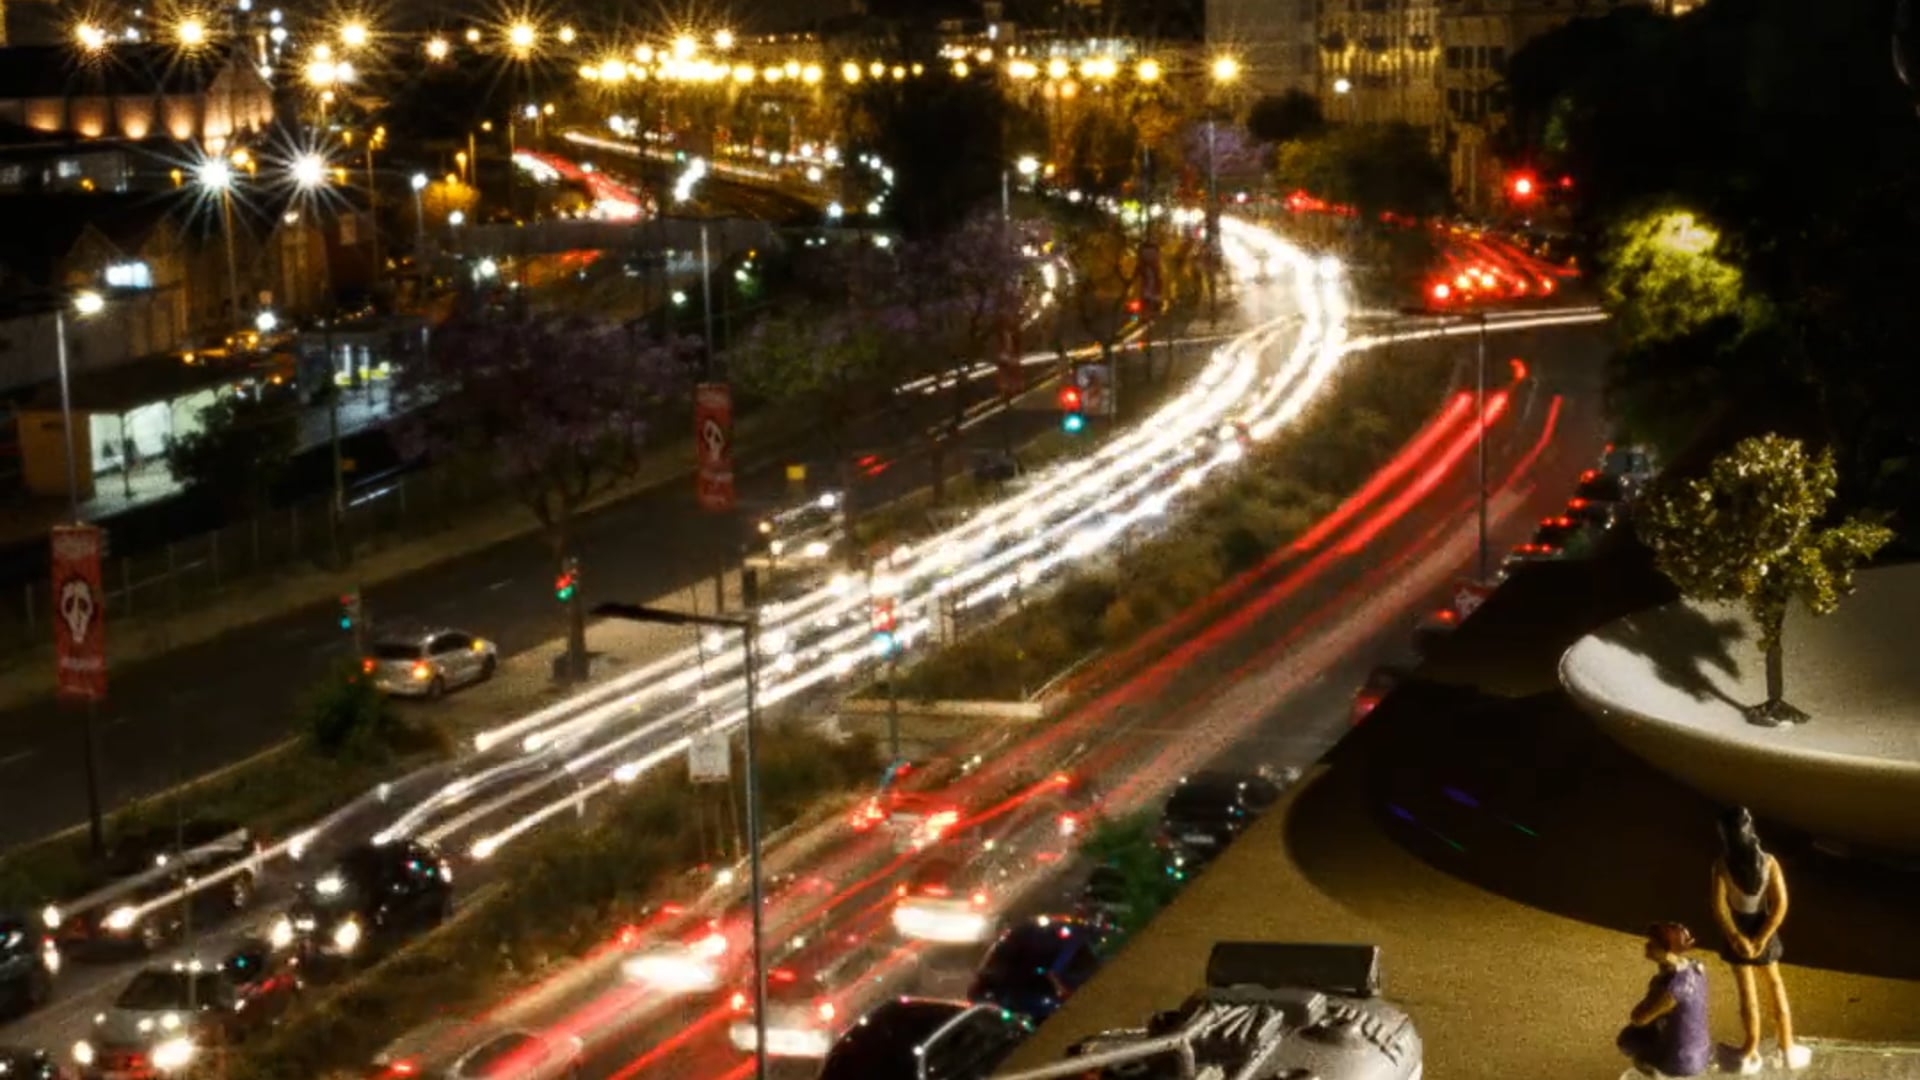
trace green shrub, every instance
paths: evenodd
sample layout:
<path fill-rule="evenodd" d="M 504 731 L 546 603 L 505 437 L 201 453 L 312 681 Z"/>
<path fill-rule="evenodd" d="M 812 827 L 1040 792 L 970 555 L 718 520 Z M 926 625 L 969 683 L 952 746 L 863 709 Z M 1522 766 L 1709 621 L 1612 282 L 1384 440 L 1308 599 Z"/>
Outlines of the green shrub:
<path fill-rule="evenodd" d="M 384 760 L 398 753 L 409 753 L 429 749 L 445 749 L 445 737 L 426 719 L 402 717 L 389 697 L 380 691 L 358 663 L 339 665 L 310 689 L 300 709 L 308 744 L 321 757 Z"/>

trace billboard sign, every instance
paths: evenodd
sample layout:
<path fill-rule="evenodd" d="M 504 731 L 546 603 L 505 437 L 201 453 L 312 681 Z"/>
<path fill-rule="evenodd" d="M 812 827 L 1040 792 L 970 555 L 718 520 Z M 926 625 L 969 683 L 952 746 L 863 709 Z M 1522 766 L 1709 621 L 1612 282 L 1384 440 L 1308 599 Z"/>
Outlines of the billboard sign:
<path fill-rule="evenodd" d="M 696 491 L 699 504 L 705 510 L 719 512 L 734 509 L 736 499 L 731 451 L 732 411 L 730 387 L 724 383 L 702 383 L 695 388 L 695 429 L 697 452 Z"/>
<path fill-rule="evenodd" d="M 93 701 L 105 698 L 107 666 L 104 643 L 106 599 L 102 583 L 103 532 L 91 524 L 54 526 L 51 539 L 57 690 L 62 698 Z"/>

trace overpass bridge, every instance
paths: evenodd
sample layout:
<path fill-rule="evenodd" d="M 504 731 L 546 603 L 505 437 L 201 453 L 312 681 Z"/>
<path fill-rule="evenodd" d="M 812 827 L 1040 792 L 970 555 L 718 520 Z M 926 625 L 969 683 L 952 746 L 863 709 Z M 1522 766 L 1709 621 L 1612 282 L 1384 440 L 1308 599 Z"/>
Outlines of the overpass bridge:
<path fill-rule="evenodd" d="M 765 222 L 741 218 L 698 219 L 662 217 L 644 221 L 614 221 L 559 219 L 538 221 L 522 225 L 496 224 L 463 225 L 447 229 L 443 238 L 448 253 L 471 259 L 490 257 L 498 259 L 589 250 L 638 255 L 657 255 L 669 261 L 684 257 L 698 258 L 704 232 L 709 258 L 717 264 L 736 254 L 778 247 L 790 233 Z M 823 230 L 806 230 L 805 235 L 820 235 Z"/>

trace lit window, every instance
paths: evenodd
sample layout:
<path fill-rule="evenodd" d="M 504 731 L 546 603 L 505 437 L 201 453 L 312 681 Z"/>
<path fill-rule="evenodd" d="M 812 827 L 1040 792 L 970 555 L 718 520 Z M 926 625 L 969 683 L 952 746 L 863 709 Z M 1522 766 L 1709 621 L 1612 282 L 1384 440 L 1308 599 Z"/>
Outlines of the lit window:
<path fill-rule="evenodd" d="M 149 289 L 153 287 L 151 269 L 145 262 L 128 262 L 109 265 L 105 273 L 105 280 L 108 287 L 119 289 Z"/>

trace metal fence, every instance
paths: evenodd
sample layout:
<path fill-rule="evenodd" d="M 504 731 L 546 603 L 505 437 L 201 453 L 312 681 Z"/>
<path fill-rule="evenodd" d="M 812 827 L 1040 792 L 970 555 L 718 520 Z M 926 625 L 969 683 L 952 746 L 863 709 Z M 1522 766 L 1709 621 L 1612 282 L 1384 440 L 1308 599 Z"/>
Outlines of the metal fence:
<path fill-rule="evenodd" d="M 362 485 L 338 520 L 332 512 L 332 496 L 308 500 L 150 551 L 121 555 L 110 550 L 102 568 L 109 626 L 130 620 L 144 628 L 194 613 L 246 592 L 304 572 L 346 568 L 351 562 L 411 540 L 452 528 L 484 507 L 498 506 L 504 490 L 491 475 L 447 466 L 398 475 L 385 482 Z M 42 646 L 51 640 L 54 605 L 49 582 L 25 584 L 10 597 L 0 598 L 0 657 Z"/>

